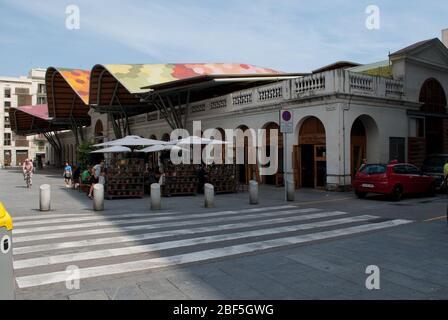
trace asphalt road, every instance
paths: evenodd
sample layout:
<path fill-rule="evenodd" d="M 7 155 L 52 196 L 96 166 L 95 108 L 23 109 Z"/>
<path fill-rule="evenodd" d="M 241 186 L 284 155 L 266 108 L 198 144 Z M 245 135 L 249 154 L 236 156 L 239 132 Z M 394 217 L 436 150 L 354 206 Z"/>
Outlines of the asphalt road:
<path fill-rule="evenodd" d="M 314 299 L 448 299 L 448 250 L 446 216 L 447 200 L 445 194 L 432 198 L 410 197 L 396 203 L 383 196 L 373 196 L 360 200 L 351 193 L 339 193 L 314 190 L 297 190 L 295 202 L 284 202 L 282 188 L 262 186 L 260 190 L 260 204 L 249 206 L 247 193 L 216 195 L 216 208 L 204 209 L 202 196 L 163 198 L 163 209 L 158 212 L 150 212 L 148 198 L 106 201 L 104 212 L 92 212 L 92 202 L 83 193 L 63 187 L 62 172 L 37 172 L 32 190 L 25 189 L 23 179 L 18 171 L 0 170 L 0 199 L 14 218 L 14 258 L 18 299 Z M 48 182 L 52 187 L 52 211 L 44 214 L 38 211 L 38 185 Z M 380 290 L 366 289 L 366 267 L 376 265 L 380 273 Z M 81 278 L 79 288 L 67 280 L 78 272 Z"/>

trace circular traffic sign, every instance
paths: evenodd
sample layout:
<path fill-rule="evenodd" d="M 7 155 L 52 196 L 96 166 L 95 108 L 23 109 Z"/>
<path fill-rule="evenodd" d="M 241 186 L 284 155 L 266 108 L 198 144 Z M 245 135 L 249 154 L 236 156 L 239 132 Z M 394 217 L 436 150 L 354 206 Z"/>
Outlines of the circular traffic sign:
<path fill-rule="evenodd" d="M 288 121 L 292 119 L 291 118 L 292 116 L 290 111 L 283 111 L 282 114 L 282 118 L 284 121 Z"/>

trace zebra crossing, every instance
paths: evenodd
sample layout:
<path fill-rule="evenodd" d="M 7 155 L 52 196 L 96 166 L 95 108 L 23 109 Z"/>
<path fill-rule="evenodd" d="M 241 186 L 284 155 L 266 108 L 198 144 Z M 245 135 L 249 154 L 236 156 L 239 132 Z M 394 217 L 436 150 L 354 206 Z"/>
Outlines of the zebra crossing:
<path fill-rule="evenodd" d="M 356 215 L 341 211 L 330 211 L 314 208 L 303 208 L 291 205 L 282 206 L 260 207 L 236 210 L 184 213 L 179 211 L 136 213 L 107 215 L 107 213 L 74 215 L 49 214 L 15 219 L 15 228 L 13 232 L 13 249 L 15 276 L 19 288 L 26 288 L 63 282 L 67 281 L 66 267 L 76 265 L 79 269 L 81 279 L 119 275 L 193 263 L 204 262 L 215 259 L 249 254 L 322 240 L 400 226 L 414 221 L 401 219 L 385 220 L 373 215 Z"/>

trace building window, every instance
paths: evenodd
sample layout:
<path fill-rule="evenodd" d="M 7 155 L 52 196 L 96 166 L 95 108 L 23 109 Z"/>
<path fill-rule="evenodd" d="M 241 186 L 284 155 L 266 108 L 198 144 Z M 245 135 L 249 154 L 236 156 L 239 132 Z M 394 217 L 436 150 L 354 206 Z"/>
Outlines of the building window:
<path fill-rule="evenodd" d="M 389 159 L 392 160 L 396 160 L 401 163 L 405 162 L 405 138 L 399 137 L 390 137 L 389 140 Z"/>
<path fill-rule="evenodd" d="M 11 133 L 4 133 L 4 145 L 7 146 L 11 146 Z"/>
<path fill-rule="evenodd" d="M 11 98 L 11 88 L 5 88 L 4 91 L 4 97 L 7 98 Z"/>
<path fill-rule="evenodd" d="M 423 118 L 411 117 L 409 120 L 409 136 L 411 137 L 424 138 L 425 136 L 425 119 Z"/>
<path fill-rule="evenodd" d="M 5 112 L 9 112 L 9 108 L 11 107 L 11 102 L 9 101 L 5 101 L 4 104 L 4 108 Z"/>
<path fill-rule="evenodd" d="M 46 97 L 37 97 L 37 103 L 38 105 L 42 104 L 46 104 Z"/>
<path fill-rule="evenodd" d="M 45 84 L 38 84 L 38 94 L 46 94 L 46 89 Z"/>
<path fill-rule="evenodd" d="M 9 116 L 5 116 L 4 119 L 4 127 L 6 128 L 10 128 L 10 123 Z"/>

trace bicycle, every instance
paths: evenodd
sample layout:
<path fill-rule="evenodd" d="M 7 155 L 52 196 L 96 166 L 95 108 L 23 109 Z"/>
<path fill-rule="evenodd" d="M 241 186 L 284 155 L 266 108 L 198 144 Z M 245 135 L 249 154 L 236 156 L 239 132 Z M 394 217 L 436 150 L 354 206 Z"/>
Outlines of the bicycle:
<path fill-rule="evenodd" d="M 31 173 L 30 171 L 26 171 L 25 173 L 24 171 L 24 180 L 25 178 L 27 188 L 30 188 L 32 186 L 32 182 Z"/>

